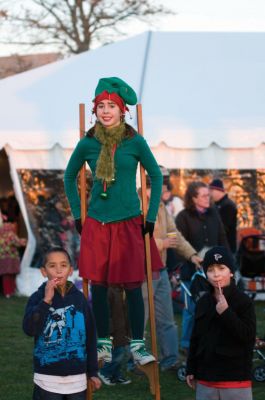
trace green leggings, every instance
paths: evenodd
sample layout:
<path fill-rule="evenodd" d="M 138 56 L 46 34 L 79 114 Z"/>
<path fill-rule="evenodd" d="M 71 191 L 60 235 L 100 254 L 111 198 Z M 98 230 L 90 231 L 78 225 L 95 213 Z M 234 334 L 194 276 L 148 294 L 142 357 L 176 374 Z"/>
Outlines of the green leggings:
<path fill-rule="evenodd" d="M 144 329 L 144 305 L 141 286 L 131 289 L 125 288 L 125 290 L 128 308 L 128 313 L 132 337 L 132 339 L 143 339 Z M 98 338 L 110 337 L 109 318 L 109 307 L 107 295 L 108 291 L 108 287 L 101 285 L 92 285 L 91 287 L 93 311 L 95 316 Z"/>

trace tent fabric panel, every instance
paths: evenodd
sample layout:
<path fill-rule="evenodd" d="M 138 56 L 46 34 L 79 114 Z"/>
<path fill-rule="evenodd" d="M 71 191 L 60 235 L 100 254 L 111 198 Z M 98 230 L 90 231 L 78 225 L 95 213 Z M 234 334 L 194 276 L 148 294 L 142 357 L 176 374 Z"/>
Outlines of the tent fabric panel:
<path fill-rule="evenodd" d="M 225 149 L 220 147 L 215 144 L 211 144 L 207 149 L 181 149 L 169 147 L 165 143 L 161 143 L 157 146 L 153 146 L 152 149 L 153 153 L 159 164 L 169 168 L 176 169 L 180 168 L 189 169 L 254 169 L 265 168 L 265 160 L 264 156 L 265 148 L 264 144 L 256 148 L 249 148 L 245 149 L 233 148 Z"/>
<path fill-rule="evenodd" d="M 77 55 L 55 63 L 5 79 L 0 82 L 1 97 L 5 99 L 4 106 L 0 108 L 0 118 L 1 122 L 0 135 L 0 148 L 7 144 L 14 148 L 27 149 L 44 148 L 48 149 L 58 142 L 63 148 L 73 148 L 78 134 L 79 118 L 78 104 L 82 103 L 86 104 L 87 119 L 90 118 L 95 88 L 100 78 L 110 76 L 118 76 L 128 82 L 138 92 L 141 86 L 142 71 L 148 33 Z"/>
<path fill-rule="evenodd" d="M 89 119 L 95 87 L 99 78 L 103 76 L 119 76 L 130 84 L 142 98 L 145 135 L 150 145 L 157 146 L 163 140 L 168 146 L 183 148 L 206 148 L 213 142 L 224 148 L 241 148 L 256 147 L 265 142 L 265 80 L 264 76 L 265 64 L 265 52 L 261 52 L 265 39 L 265 32 L 148 32 L 143 34 L 96 49 L 88 52 L 1 80 L 0 85 L 1 96 L 5 101 L 0 110 L 0 148 L 7 144 L 19 149 L 49 148 L 58 143 L 65 148 L 73 148 L 78 134 L 78 103 L 87 104 L 87 115 Z M 132 107 L 133 125 L 136 126 L 135 107 Z"/>
<path fill-rule="evenodd" d="M 159 164 L 163 165 L 168 168 L 209 169 L 232 168 L 241 169 L 256 169 L 265 167 L 265 160 L 264 156 L 265 146 L 264 144 L 254 148 L 228 148 L 230 149 L 222 148 L 214 143 L 205 149 L 175 148 L 167 146 L 163 141 L 157 146 L 150 146 Z M 59 145 L 55 145 L 51 150 L 25 151 L 19 150 L 15 150 L 7 146 L 6 149 L 13 166 L 16 169 L 53 169 L 64 170 L 72 153 L 73 149 L 64 149 Z"/>
<path fill-rule="evenodd" d="M 195 32 L 154 32 L 151 40 L 142 100 L 145 119 L 144 123 L 146 135 L 151 145 L 156 146 L 163 140 L 168 146 L 183 148 L 206 148 L 213 142 L 224 148 L 240 148 L 255 147 L 265 142 L 265 81 L 264 77 L 265 63 L 265 52 L 261 52 L 265 39 L 265 33 Z"/>
<path fill-rule="evenodd" d="M 56 144 L 53 148 L 45 150 L 16 150 L 7 145 L 5 148 L 9 156 L 11 162 L 14 169 L 54 169 L 63 170 L 65 169 L 73 150 L 74 149 L 63 149 L 60 145 Z"/>

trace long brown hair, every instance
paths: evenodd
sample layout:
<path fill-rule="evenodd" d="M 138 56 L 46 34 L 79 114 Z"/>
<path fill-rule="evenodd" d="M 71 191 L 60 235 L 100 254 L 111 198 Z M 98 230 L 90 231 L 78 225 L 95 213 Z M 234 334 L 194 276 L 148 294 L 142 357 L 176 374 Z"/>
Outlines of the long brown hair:
<path fill-rule="evenodd" d="M 195 206 L 193 200 L 194 197 L 197 197 L 199 189 L 202 188 L 208 188 L 208 187 L 204 182 L 198 181 L 194 181 L 196 182 L 191 182 L 188 186 L 184 196 L 184 205 L 185 209 L 190 210 L 194 210 L 195 208 Z"/>

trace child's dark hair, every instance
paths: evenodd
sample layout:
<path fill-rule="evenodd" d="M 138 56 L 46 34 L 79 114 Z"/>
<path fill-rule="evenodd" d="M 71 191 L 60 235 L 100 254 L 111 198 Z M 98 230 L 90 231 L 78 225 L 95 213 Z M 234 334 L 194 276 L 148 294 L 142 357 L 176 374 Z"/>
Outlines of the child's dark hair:
<path fill-rule="evenodd" d="M 69 254 L 65 248 L 57 246 L 59 247 L 53 247 L 47 250 L 43 257 L 42 266 L 45 266 L 48 260 L 48 256 L 52 253 L 58 252 L 61 253 L 65 254 L 70 264 L 71 264 L 71 258 Z"/>

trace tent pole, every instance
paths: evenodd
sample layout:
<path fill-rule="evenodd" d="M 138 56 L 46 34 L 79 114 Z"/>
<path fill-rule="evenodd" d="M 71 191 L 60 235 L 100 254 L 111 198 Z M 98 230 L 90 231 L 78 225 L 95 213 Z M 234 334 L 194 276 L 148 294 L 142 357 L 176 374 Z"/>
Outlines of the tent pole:
<path fill-rule="evenodd" d="M 147 274 L 147 284 L 148 290 L 149 310 L 150 326 L 151 336 L 151 345 L 152 353 L 156 359 L 158 359 L 157 350 L 156 331 L 155 324 L 154 301 L 153 295 L 152 274 L 151 258 L 150 245 L 150 237 L 148 232 L 144 237 L 145 243 L 146 262 Z M 147 204 L 146 181 L 146 177 L 144 168 L 141 164 L 140 167 L 141 187 L 142 205 L 143 215 L 145 224 L 147 212 Z M 160 400 L 160 390 L 159 377 L 158 364 L 156 360 L 155 362 L 151 363 L 152 367 L 153 382 L 150 382 L 150 386 L 152 387 L 154 383 L 155 400 Z M 143 136 L 143 129 L 142 108 L 141 104 L 137 104 L 136 108 L 137 110 L 137 117 L 138 133 Z M 140 368 L 144 370 L 144 366 Z"/>
<path fill-rule="evenodd" d="M 81 213 L 81 218 L 82 226 L 84 223 L 86 218 L 87 212 L 87 204 L 86 181 L 86 171 L 85 164 L 83 164 L 82 169 L 81 167 L 79 175 L 80 179 L 80 191 Z M 81 140 L 84 136 L 85 132 L 85 105 L 83 104 L 79 104 L 79 136 Z M 89 293 L 88 286 L 88 279 L 83 278 L 83 282 L 82 284 L 83 288 L 83 292 L 87 300 L 88 300 Z M 89 378 L 87 381 L 87 395 L 86 400 L 92 400 L 92 389 L 91 384 Z"/>

